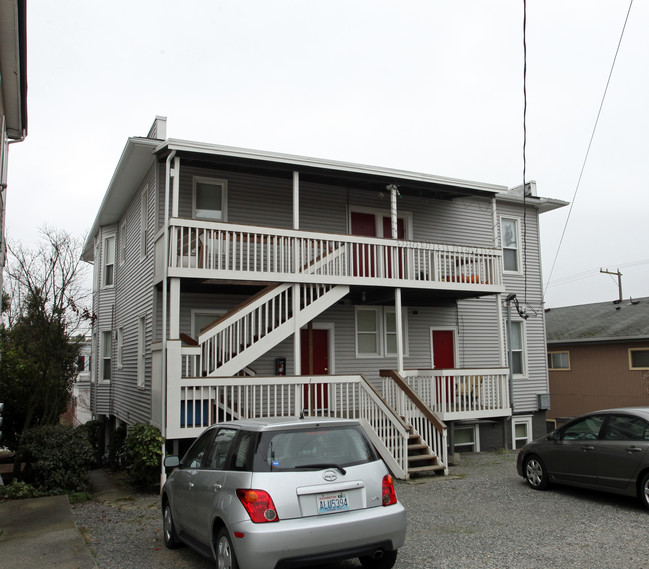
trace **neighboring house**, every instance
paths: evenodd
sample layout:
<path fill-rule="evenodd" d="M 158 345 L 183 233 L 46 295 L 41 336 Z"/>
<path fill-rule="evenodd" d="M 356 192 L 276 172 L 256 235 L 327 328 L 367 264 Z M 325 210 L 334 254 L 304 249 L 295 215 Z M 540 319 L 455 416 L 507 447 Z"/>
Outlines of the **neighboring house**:
<path fill-rule="evenodd" d="M 92 419 L 92 414 L 90 402 L 91 384 L 90 378 L 92 345 L 91 340 L 86 340 L 81 347 L 80 354 L 77 360 L 77 375 L 74 382 L 72 394 L 66 414 L 62 419 L 62 423 L 76 426 L 85 423 Z"/>
<path fill-rule="evenodd" d="M 120 423 L 146 422 L 158 426 L 175 454 L 208 425 L 218 420 L 250 416 L 318 414 L 361 418 L 394 472 L 403 478 L 421 468 L 447 469 L 447 451 L 519 445 L 545 430 L 545 410 L 538 406 L 548 390 L 539 252 L 538 214 L 566 204 L 537 196 L 534 182 L 528 185 L 530 196 L 505 187 L 361 165 L 171 139 L 166 139 L 166 119 L 157 118 L 147 138 L 129 138 L 85 245 L 84 258 L 94 264 L 92 412 L 112 429 Z M 512 292 L 529 305 L 531 318 L 512 317 L 513 403 L 512 407 L 505 337 L 506 299 Z"/>
<path fill-rule="evenodd" d="M 2 290 L 2 269 L 5 265 L 6 253 L 5 216 L 9 143 L 23 141 L 27 133 L 27 100 L 26 5 L 25 0 L 0 0 L 0 163 L 0 290 Z"/>
<path fill-rule="evenodd" d="M 550 309 L 546 310 L 547 344 L 551 402 L 548 418 L 560 422 L 583 413 L 600 409 L 627 406 L 649 406 L 649 297 L 638 299 L 606 302 Z"/>

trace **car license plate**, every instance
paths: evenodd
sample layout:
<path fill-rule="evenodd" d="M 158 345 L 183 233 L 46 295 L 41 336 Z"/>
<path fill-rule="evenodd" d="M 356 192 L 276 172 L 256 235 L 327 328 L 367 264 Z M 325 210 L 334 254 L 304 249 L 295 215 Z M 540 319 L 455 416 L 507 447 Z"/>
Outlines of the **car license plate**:
<path fill-rule="evenodd" d="M 348 497 L 346 491 L 333 494 L 322 494 L 318 496 L 318 513 L 323 514 L 344 511 L 350 509 Z"/>

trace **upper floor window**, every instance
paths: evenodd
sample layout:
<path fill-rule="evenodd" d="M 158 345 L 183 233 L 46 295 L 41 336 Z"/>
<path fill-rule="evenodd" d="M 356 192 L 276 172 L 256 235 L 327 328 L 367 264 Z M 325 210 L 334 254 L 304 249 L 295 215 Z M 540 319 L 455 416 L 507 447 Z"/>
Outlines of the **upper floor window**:
<path fill-rule="evenodd" d="M 117 331 L 117 368 L 122 370 L 124 358 L 124 332 L 123 327 L 119 327 Z"/>
<path fill-rule="evenodd" d="M 549 370 L 570 370 L 570 361 L 569 352 L 565 351 L 561 352 L 548 352 L 548 366 Z"/>
<path fill-rule="evenodd" d="M 518 272 L 520 268 L 519 231 L 518 220 L 509 218 L 502 218 L 501 223 L 501 235 L 503 254 L 504 271 L 514 271 Z"/>
<path fill-rule="evenodd" d="M 525 375 L 525 338 L 524 323 L 520 321 L 511 321 L 511 337 L 512 371 L 514 375 Z"/>
<path fill-rule="evenodd" d="M 208 178 L 198 178 L 194 178 L 193 193 L 193 217 L 197 219 L 203 219 L 213 221 L 226 221 L 227 180 L 223 180 Z"/>
<path fill-rule="evenodd" d="M 629 364 L 631 370 L 649 370 L 649 348 L 638 348 L 636 349 L 629 349 Z"/>
<path fill-rule="evenodd" d="M 384 357 L 397 355 L 396 316 L 394 308 L 388 307 L 373 307 L 364 306 L 356 308 L 356 357 Z M 404 306 L 402 314 L 402 327 L 403 353 L 407 354 L 407 336 L 406 311 Z"/>
<path fill-rule="evenodd" d="M 115 236 L 105 238 L 104 243 L 104 273 L 103 286 L 114 286 L 115 251 Z"/>
<path fill-rule="evenodd" d="M 384 326 L 385 348 L 385 356 L 397 356 L 397 337 L 396 314 L 394 308 L 384 307 Z M 407 310 L 402 309 L 402 348 L 405 356 L 407 353 L 407 348 L 408 344 L 407 339 Z"/>
<path fill-rule="evenodd" d="M 100 374 L 101 379 L 107 381 L 111 379 L 112 363 L 112 331 L 103 331 L 101 335 L 101 375 Z"/>

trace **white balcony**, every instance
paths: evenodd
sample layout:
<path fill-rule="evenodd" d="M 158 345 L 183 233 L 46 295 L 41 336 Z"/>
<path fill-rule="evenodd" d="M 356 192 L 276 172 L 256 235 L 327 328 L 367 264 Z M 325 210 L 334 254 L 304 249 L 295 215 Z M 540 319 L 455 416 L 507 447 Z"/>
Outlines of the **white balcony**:
<path fill-rule="evenodd" d="M 248 281 L 291 282 L 402 287 L 473 291 L 480 293 L 505 292 L 502 280 L 502 252 L 496 249 L 301 231 L 174 218 L 170 220 L 168 252 L 165 256 L 163 232 L 159 233 L 156 243 L 156 276 L 160 280 L 166 260 L 168 276 L 222 279 Z"/>

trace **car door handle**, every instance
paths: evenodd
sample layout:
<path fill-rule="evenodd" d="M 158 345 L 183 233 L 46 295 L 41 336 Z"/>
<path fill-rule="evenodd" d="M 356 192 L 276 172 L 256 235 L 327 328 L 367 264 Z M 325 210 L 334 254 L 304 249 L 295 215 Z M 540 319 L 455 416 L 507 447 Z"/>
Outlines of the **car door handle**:
<path fill-rule="evenodd" d="M 640 452 L 644 449 L 634 446 L 631 447 L 628 447 L 625 449 L 627 453 L 635 453 Z"/>
<path fill-rule="evenodd" d="M 595 450 L 595 447 L 593 446 L 583 446 L 582 449 L 583 451 L 587 452 Z"/>
<path fill-rule="evenodd" d="M 191 490 L 193 490 L 194 486 L 194 485 L 195 484 L 190 482 L 188 485 L 188 489 Z"/>
<path fill-rule="evenodd" d="M 222 485 L 218 483 L 215 483 L 213 486 L 213 490 L 215 493 L 219 491 L 222 487 Z"/>

